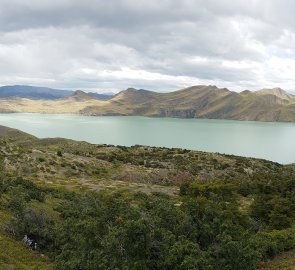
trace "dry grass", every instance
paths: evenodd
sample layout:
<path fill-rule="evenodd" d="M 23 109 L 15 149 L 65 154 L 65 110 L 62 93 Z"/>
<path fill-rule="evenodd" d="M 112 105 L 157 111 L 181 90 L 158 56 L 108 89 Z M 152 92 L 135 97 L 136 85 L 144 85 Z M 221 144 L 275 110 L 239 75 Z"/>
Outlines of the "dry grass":
<path fill-rule="evenodd" d="M 272 260 L 268 261 L 265 263 L 263 263 L 259 269 L 262 270 L 295 270 L 295 250 L 291 250 L 293 251 L 286 252 L 276 257 Z"/>

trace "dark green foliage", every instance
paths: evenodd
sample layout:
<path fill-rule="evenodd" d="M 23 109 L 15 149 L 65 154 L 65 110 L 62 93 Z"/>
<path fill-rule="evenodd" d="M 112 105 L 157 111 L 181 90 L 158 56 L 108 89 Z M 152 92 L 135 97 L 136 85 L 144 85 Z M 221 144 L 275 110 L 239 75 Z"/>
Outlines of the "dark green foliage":
<path fill-rule="evenodd" d="M 26 180 L 22 178 L 18 178 L 14 179 L 1 179 L 0 182 L 0 194 L 3 193 L 9 192 L 14 193 L 14 196 L 11 196 L 11 198 L 23 197 L 25 201 L 33 200 L 37 200 L 41 202 L 44 200 L 46 189 L 41 188 L 36 185 L 30 181 Z"/>
<path fill-rule="evenodd" d="M 258 260 L 259 260 L 260 254 L 254 247 L 252 243 L 248 239 L 244 238 L 239 240 L 239 241 L 231 239 L 227 236 L 226 236 L 221 240 L 220 244 L 214 253 L 215 257 L 214 263 L 214 269 L 219 270 L 229 270 L 252 269 L 256 269 Z"/>
<path fill-rule="evenodd" d="M 262 175 L 257 175 L 252 179 L 250 185 L 248 182 L 248 193 L 254 195 L 254 201 L 251 207 L 251 215 L 255 220 L 259 222 L 261 227 L 266 227 L 270 229 L 282 229 L 287 228 L 294 224 L 295 216 L 295 178 L 294 173 L 290 172 L 285 172 L 287 173 Z"/>
<path fill-rule="evenodd" d="M 295 249 L 295 227 L 293 224 L 293 226 L 287 229 L 283 230 L 275 230 L 267 232 L 261 232 L 256 235 L 256 237 L 253 237 L 254 245 L 259 252 L 263 257 L 264 259 L 271 258 L 285 251 Z"/>
<path fill-rule="evenodd" d="M 189 183 L 188 182 L 181 185 L 180 190 L 180 194 L 183 195 L 188 195 L 196 197 L 201 196 L 203 196 L 209 198 L 217 197 L 225 201 L 235 199 L 234 193 L 235 194 L 234 186 L 231 184 L 225 183 L 221 181 L 210 181 L 208 180 L 203 182 L 197 181 Z"/>
<path fill-rule="evenodd" d="M 181 186 L 179 203 L 167 195 L 161 194 L 148 195 L 141 193 L 134 194 L 119 192 L 89 192 L 80 193 L 57 189 L 42 188 L 25 179 L 0 180 L 0 193 L 4 196 L 6 205 L 14 217 L 7 226 L 7 231 L 13 234 L 20 240 L 25 234 L 37 242 L 39 250 L 51 256 L 57 269 L 64 270 L 79 269 L 83 270 L 108 269 L 172 269 L 187 270 L 191 269 L 206 270 L 255 270 L 260 261 L 295 248 L 294 199 L 294 179 L 291 173 L 284 175 L 256 175 L 251 178 L 229 183 L 215 180 L 186 182 Z M 241 211 L 240 200 L 247 200 L 250 195 L 252 202 L 246 211 Z M 50 207 L 51 200 L 59 202 Z"/>
<path fill-rule="evenodd" d="M 163 269 L 169 269 L 186 270 L 190 269 L 203 270 L 208 270 L 213 269 L 210 263 L 210 258 L 205 254 L 207 253 L 202 252 L 198 244 L 193 243 L 193 242 L 188 240 L 181 236 L 172 246 L 168 251 L 164 261 Z"/>
<path fill-rule="evenodd" d="M 254 270 L 261 261 L 295 248 L 295 170 L 293 165 L 286 166 L 263 160 L 185 150 L 139 146 L 125 147 L 106 145 L 96 145 L 59 139 L 41 139 L 27 138 L 19 142 L 10 138 L 1 141 L 3 149 L 0 159 L 0 210 L 3 228 L 19 241 L 26 235 L 38 243 L 37 251 L 50 257 L 58 270 L 69 269 L 161 269 L 166 270 L 183 269 L 230 270 L 235 269 Z M 150 184 L 162 185 L 160 190 L 172 195 L 135 193 L 134 189 L 151 193 L 154 189 Z M 43 185 L 50 183 L 55 189 L 41 187 L 25 179 L 25 176 Z M 117 179 L 127 182 L 123 184 L 130 192 L 120 190 Z M 107 189 L 99 192 L 84 191 L 88 188 Z M 180 185 L 180 194 L 175 196 L 176 187 Z M 77 191 L 64 190 L 60 186 L 70 188 Z M 148 185 L 137 185 L 132 182 L 140 182 Z M 125 172 L 131 175 L 124 178 Z M 173 193 L 169 192 L 172 184 Z"/>

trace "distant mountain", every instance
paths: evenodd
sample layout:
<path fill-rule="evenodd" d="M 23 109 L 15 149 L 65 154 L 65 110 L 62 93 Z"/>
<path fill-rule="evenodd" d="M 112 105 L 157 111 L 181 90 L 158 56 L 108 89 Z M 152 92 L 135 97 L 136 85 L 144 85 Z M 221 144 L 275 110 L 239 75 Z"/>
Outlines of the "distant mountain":
<path fill-rule="evenodd" d="M 61 98 L 68 97 L 74 94 L 74 91 L 68 90 L 62 90 L 44 87 L 40 87 L 24 85 L 15 85 L 11 86 L 4 86 L 0 87 L 0 98 L 7 98 L 16 97 L 34 99 L 45 99 L 52 100 Z M 101 94 L 90 92 L 89 95 L 94 96 L 101 99 L 107 99 L 114 95 L 113 93 L 109 93 Z"/>
<path fill-rule="evenodd" d="M 96 96 L 98 95 L 93 95 L 93 93 L 87 93 L 81 90 L 76 90 L 70 97 L 76 101 L 86 101 L 96 99 L 100 99 Z"/>
<path fill-rule="evenodd" d="M 111 92 L 102 93 L 88 92 L 87 94 L 91 96 L 98 97 L 96 98 L 103 99 L 109 99 L 116 94 L 113 93 Z"/>
<path fill-rule="evenodd" d="M 41 87 L 22 85 L 15 85 L 11 86 L 4 86 L 0 87 L 0 97 L 3 98 L 14 97 L 18 97 L 34 99 L 55 99 L 65 97 L 72 95 L 72 91 L 54 89 L 45 87 Z"/>
<path fill-rule="evenodd" d="M 69 113 L 78 113 L 86 115 L 137 115 L 161 117 L 196 118 L 221 119 L 247 120 L 258 121 L 290 121 L 295 122 L 295 96 L 279 88 L 265 89 L 253 92 L 246 90 L 240 93 L 234 92 L 224 88 L 218 88 L 215 86 L 207 86 L 202 85 L 191 87 L 168 93 L 160 93 L 139 89 L 130 88 L 104 100 L 93 95 L 82 91 L 71 92 L 71 96 L 64 97 L 60 99 L 40 101 L 36 100 L 16 99 L 0 99 L 0 112 L 18 112 Z"/>

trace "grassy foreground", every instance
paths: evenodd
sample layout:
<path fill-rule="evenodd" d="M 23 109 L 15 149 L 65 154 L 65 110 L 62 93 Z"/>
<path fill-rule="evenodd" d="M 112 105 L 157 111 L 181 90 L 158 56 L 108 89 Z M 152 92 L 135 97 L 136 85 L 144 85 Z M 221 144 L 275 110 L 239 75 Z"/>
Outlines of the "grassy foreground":
<path fill-rule="evenodd" d="M 16 130 L 0 127 L 0 157 L 1 161 L 0 190 L 0 269 L 148 269 L 182 269 L 219 270 L 290 269 L 294 268 L 295 230 L 295 171 L 292 165 L 286 166 L 263 160 L 177 149 L 157 148 L 137 146 L 131 148 L 105 145 L 92 145 L 87 143 L 61 139 L 39 139 Z M 36 243 L 36 248 L 23 245 L 22 240 L 26 235 Z"/>

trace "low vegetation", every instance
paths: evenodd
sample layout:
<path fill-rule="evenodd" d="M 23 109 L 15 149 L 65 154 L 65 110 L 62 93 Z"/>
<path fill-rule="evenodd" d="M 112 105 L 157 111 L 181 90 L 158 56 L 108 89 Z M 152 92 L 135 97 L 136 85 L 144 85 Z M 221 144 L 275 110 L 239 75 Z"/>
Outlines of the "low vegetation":
<path fill-rule="evenodd" d="M 292 257 L 295 247 L 295 171 L 293 166 L 285 166 L 268 161 L 178 149 L 155 148 L 139 146 L 129 148 L 125 147 L 90 144 L 61 139 L 46 139 L 40 140 L 12 129 L 0 128 L 1 173 L 0 182 L 0 248 L 5 250 L 0 256 L 0 269 L 86 269 L 190 269 L 219 270 L 290 269 L 295 266 Z"/>

